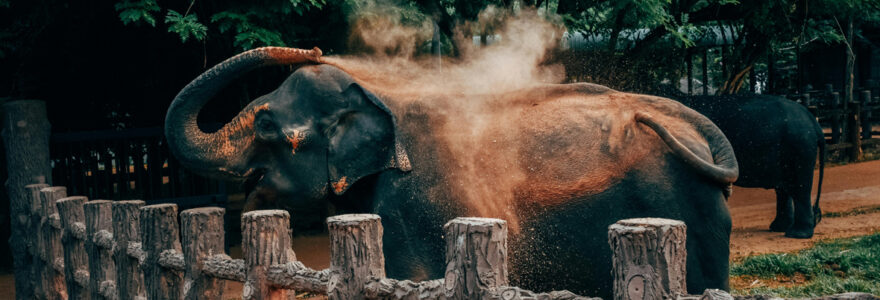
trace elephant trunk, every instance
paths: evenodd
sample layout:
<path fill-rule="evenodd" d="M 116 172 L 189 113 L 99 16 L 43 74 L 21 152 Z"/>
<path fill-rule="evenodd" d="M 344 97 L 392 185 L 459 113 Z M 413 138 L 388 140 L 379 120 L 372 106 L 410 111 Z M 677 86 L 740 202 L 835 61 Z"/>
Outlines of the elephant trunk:
<path fill-rule="evenodd" d="M 247 51 L 224 61 L 197 77 L 180 91 L 172 102 L 166 115 L 165 132 L 170 150 L 184 166 L 197 173 L 207 176 L 238 180 L 244 179 L 252 173 L 246 166 L 251 146 L 254 140 L 254 117 L 257 112 L 267 108 L 267 104 L 253 103 L 243 110 L 230 122 L 214 133 L 206 133 L 197 126 L 197 119 L 199 111 L 215 94 L 240 75 L 261 66 L 297 64 L 311 62 L 320 62 L 322 53 L 318 47 L 310 50 L 276 47 L 265 47 Z"/>

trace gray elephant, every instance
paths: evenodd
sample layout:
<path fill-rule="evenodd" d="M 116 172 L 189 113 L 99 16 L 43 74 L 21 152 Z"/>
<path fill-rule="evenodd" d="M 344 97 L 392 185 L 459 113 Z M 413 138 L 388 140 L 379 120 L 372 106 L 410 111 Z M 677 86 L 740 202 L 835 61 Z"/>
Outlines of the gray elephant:
<path fill-rule="evenodd" d="M 770 225 L 770 231 L 785 232 L 785 236 L 795 238 L 812 238 L 815 227 L 821 219 L 819 204 L 824 173 L 825 151 L 825 140 L 823 131 L 813 115 L 802 105 L 781 97 L 757 95 L 717 96 L 683 97 L 677 98 L 684 104 L 703 114 L 715 123 L 728 138 L 738 159 L 740 175 L 735 185 L 745 187 L 757 187 L 775 190 L 777 197 L 776 217 Z M 815 204 L 811 206 L 811 194 L 817 154 L 819 158 L 819 177 Z"/>
<path fill-rule="evenodd" d="M 176 96 L 167 113 L 165 131 L 172 151 L 183 165 L 204 175 L 257 182 L 253 200 L 290 209 L 294 218 L 306 208 L 330 202 L 341 212 L 375 213 L 382 217 L 387 273 L 390 277 L 420 280 L 444 277 L 442 225 L 456 216 L 498 217 L 510 222 L 511 283 L 535 290 L 570 290 L 584 295 L 611 296 L 611 255 L 607 240 L 608 226 L 621 218 L 660 217 L 682 220 L 687 224 L 687 286 L 693 294 L 708 288 L 727 289 L 730 221 L 725 193 L 739 172 L 733 150 L 720 130 L 702 115 L 674 101 L 664 98 L 624 93 L 593 84 L 537 85 L 479 94 L 445 88 L 443 83 L 415 87 L 401 75 L 361 68 L 343 59 L 321 57 L 320 51 L 270 47 L 248 51 L 220 63 L 191 82 Z M 276 90 L 255 100 L 218 132 L 205 133 L 195 124 L 200 109 L 234 78 L 262 65 L 293 65 L 299 66 Z"/>

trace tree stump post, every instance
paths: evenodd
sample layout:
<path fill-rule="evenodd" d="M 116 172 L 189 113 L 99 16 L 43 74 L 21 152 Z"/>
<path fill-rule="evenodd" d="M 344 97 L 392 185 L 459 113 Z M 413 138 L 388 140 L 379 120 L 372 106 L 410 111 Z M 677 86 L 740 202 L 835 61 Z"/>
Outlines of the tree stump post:
<path fill-rule="evenodd" d="M 65 272 L 65 276 L 68 295 L 68 299 L 72 300 L 85 299 L 89 299 L 89 287 L 88 256 L 84 245 L 86 234 L 84 206 L 88 198 L 81 196 L 74 196 L 60 199 L 55 203 L 59 212 L 63 229 L 62 234 L 62 242 L 64 250 Z"/>
<path fill-rule="evenodd" d="M 128 254 L 128 248 L 133 247 L 140 248 L 139 210 L 145 203 L 139 200 L 129 200 L 127 201 L 117 201 L 112 203 L 111 207 L 112 213 L 113 233 L 116 249 L 113 254 L 114 262 L 116 269 L 117 279 L 116 288 L 117 286 L 118 299 L 129 299 L 141 297 L 145 297 L 143 286 L 143 274 L 139 264 L 139 260 L 133 257 Z"/>
<path fill-rule="evenodd" d="M 259 210 L 247 212 L 242 215 L 242 248 L 246 266 L 247 274 L 242 293 L 242 299 L 246 300 L 279 299 L 295 299 L 295 291 L 281 289 L 272 287 L 266 276 L 268 268 L 273 265 L 282 264 L 295 260 L 295 255 L 291 247 L 290 222 L 290 217 L 287 211 L 281 210 Z"/>
<path fill-rule="evenodd" d="M 104 200 L 93 200 L 84 204 L 84 208 L 86 224 L 86 239 L 85 244 L 89 259 L 89 272 L 90 276 L 89 285 L 91 299 L 95 300 L 102 299 L 116 299 L 116 268 L 113 259 L 112 251 L 113 247 L 112 216 L 112 201 Z"/>
<path fill-rule="evenodd" d="M 686 294 L 686 225 L 680 221 L 656 218 L 623 219 L 609 226 L 609 242 L 612 252 L 613 291 L 615 300 L 667 299 Z"/>
<path fill-rule="evenodd" d="M 181 246 L 179 239 L 177 216 L 177 204 L 158 204 L 141 207 L 140 212 L 140 224 L 142 245 L 145 257 L 143 267 L 145 288 L 147 299 L 179 299 L 183 281 L 183 273 L 171 268 L 167 268 L 160 265 L 160 258 L 164 252 L 170 250 L 180 252 Z"/>
<path fill-rule="evenodd" d="M 217 207 L 205 207 L 186 210 L 181 213 L 181 225 L 184 260 L 187 262 L 184 277 L 184 286 L 183 297 L 188 300 L 209 299 L 223 300 L 223 294 L 226 284 L 225 280 L 210 277 L 204 274 L 201 269 L 205 260 L 216 254 L 224 254 L 225 241 L 224 224 L 223 220 L 225 209 Z"/>
<path fill-rule="evenodd" d="M 862 139 L 872 139 L 872 124 L 871 120 L 873 116 L 872 115 L 872 110 L 874 103 L 872 103 L 871 91 L 870 89 L 866 89 L 861 92 L 860 96 L 862 106 L 862 110 L 860 118 L 862 129 L 861 127 Z"/>
<path fill-rule="evenodd" d="M 331 260 L 330 265 L 331 276 L 328 291 L 328 298 L 332 300 L 360 300 L 365 299 L 365 286 L 369 281 L 370 277 L 385 278 L 384 255 L 382 243 L 383 229 L 380 216 L 372 214 L 347 214 L 328 218 L 327 222 L 330 233 L 331 248 L 330 253 Z"/>
<path fill-rule="evenodd" d="M 487 292 L 499 287 L 508 285 L 507 254 L 507 224 L 504 220 L 485 218 L 456 218 L 445 225 L 446 254 L 445 295 L 447 299 L 482 299 Z"/>
<path fill-rule="evenodd" d="M 63 251 L 61 239 L 61 229 L 60 218 L 57 211 L 56 204 L 56 200 L 66 197 L 66 187 L 46 187 L 40 190 L 40 215 L 42 216 L 40 236 L 40 246 L 42 249 L 42 255 L 41 259 L 43 264 L 42 281 L 42 287 L 45 292 L 46 299 L 67 299 L 67 293 L 64 276 L 64 266 Z"/>
<path fill-rule="evenodd" d="M 29 281 L 31 299 L 46 299 L 45 285 L 43 281 L 45 249 L 42 246 L 42 224 L 41 197 L 40 190 L 47 187 L 47 184 L 31 184 L 24 187 L 28 197 L 27 220 L 25 224 L 30 227 L 26 230 L 29 234 L 28 238 L 24 240 L 27 246 L 28 255 L 32 262 L 25 265 L 28 276 L 27 281 Z"/>
<path fill-rule="evenodd" d="M 2 132 L 6 156 L 8 176 L 5 186 L 10 201 L 11 235 L 9 241 L 13 259 L 16 295 L 16 299 L 23 300 L 30 300 L 34 298 L 34 273 L 32 268 L 33 258 L 32 251 L 34 244 L 29 247 L 29 243 L 35 243 L 31 229 L 35 226 L 31 221 L 32 200 L 24 187 L 29 184 L 51 182 L 51 169 L 49 157 L 49 142 L 50 126 L 46 116 L 46 109 L 45 102 L 36 100 L 9 101 L 3 105 L 4 122 Z"/>

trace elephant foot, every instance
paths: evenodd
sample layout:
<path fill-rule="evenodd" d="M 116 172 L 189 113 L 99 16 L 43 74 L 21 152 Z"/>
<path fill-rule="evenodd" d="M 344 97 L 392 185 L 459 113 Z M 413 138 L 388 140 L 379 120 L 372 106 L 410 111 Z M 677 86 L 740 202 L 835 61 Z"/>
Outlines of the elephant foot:
<path fill-rule="evenodd" d="M 791 227 L 793 222 L 791 219 L 777 217 L 771 224 L 769 230 L 772 232 L 784 232 L 788 231 Z"/>
<path fill-rule="evenodd" d="M 808 239 L 812 237 L 814 233 L 814 232 L 813 228 L 808 228 L 806 229 L 793 229 L 786 231 L 785 236 L 785 237 L 803 239 Z"/>

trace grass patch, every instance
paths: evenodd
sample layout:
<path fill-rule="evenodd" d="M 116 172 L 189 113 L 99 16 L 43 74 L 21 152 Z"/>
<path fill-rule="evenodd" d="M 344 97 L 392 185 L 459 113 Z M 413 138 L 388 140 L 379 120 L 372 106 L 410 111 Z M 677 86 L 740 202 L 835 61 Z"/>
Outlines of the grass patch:
<path fill-rule="evenodd" d="M 749 257 L 732 265 L 731 272 L 734 294 L 767 294 L 779 297 L 794 298 L 813 297 L 848 292 L 865 292 L 880 296 L 880 232 L 867 236 L 818 242 L 813 248 L 803 250 L 797 253 L 769 254 Z"/>
<path fill-rule="evenodd" d="M 831 218 L 851 216 L 880 212 L 880 206 L 873 206 L 869 207 L 862 207 L 848 211 L 836 212 L 827 212 L 822 214 L 823 217 L 827 217 Z"/>

